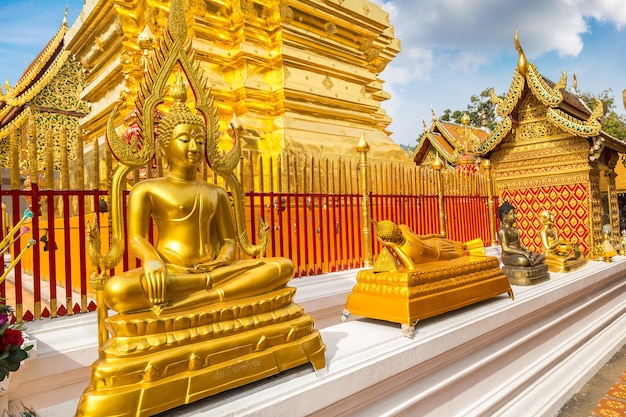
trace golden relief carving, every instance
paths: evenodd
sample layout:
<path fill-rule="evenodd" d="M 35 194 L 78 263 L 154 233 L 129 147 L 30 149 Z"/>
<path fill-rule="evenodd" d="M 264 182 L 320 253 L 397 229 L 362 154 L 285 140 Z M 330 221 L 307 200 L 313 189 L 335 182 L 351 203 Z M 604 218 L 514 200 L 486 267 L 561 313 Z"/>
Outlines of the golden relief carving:
<path fill-rule="evenodd" d="M 544 119 L 544 121 L 540 121 L 520 124 L 516 131 L 515 140 L 517 142 L 535 142 L 541 140 L 545 140 L 545 138 L 556 136 L 562 132 L 558 128 Z"/>
<path fill-rule="evenodd" d="M 529 65 L 526 77 L 530 88 L 534 96 L 538 98 L 543 104 L 549 107 L 556 107 L 563 99 L 562 90 L 566 87 L 567 79 L 567 75 L 563 71 L 561 78 L 557 84 L 552 88 L 549 87 L 539 72 L 534 64 L 529 64 Z"/>
<path fill-rule="evenodd" d="M 586 122 L 582 122 L 577 119 L 572 117 L 560 110 L 556 109 L 548 109 L 547 116 L 550 123 L 560 128 L 573 135 L 581 137 L 588 137 L 598 135 L 602 129 L 602 125 L 599 120 L 603 115 L 604 108 L 602 103 L 600 100 L 596 100 L 597 104 Z"/>
<path fill-rule="evenodd" d="M 482 155 L 492 150 L 508 135 L 512 128 L 512 120 L 508 117 L 504 117 L 488 137 L 474 148 L 477 155 Z"/>
<path fill-rule="evenodd" d="M 492 102 L 496 108 L 496 114 L 501 117 L 508 116 L 517 104 L 523 93 L 525 84 L 525 77 L 516 69 L 515 69 L 510 87 L 505 96 L 504 99 L 499 98 L 495 93 L 493 87 L 490 91 L 490 97 Z"/>
<path fill-rule="evenodd" d="M 573 175 L 567 175 L 555 177 L 542 176 L 530 178 L 516 179 L 509 179 L 505 182 L 500 180 L 496 180 L 496 184 L 500 196 L 504 190 L 509 189 L 519 190 L 522 189 L 534 189 L 542 187 L 546 187 L 568 185 L 582 183 L 587 183 L 589 178 L 584 174 L 575 174 Z"/>

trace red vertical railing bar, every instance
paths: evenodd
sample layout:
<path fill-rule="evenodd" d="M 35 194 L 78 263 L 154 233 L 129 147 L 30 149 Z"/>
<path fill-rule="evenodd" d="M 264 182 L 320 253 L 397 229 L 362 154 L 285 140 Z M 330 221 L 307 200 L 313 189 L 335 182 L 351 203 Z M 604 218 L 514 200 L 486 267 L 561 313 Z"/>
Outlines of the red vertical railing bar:
<path fill-rule="evenodd" d="M 38 183 L 33 183 L 31 192 L 32 198 L 33 212 L 31 236 L 36 241 L 36 245 L 32 248 L 33 264 L 39 266 L 41 262 L 40 258 L 39 243 L 40 230 L 39 232 L 39 224 L 40 210 L 39 203 L 40 197 L 39 192 Z M 33 268 L 32 274 L 33 278 L 33 293 L 34 305 L 33 307 L 35 318 L 41 318 L 41 272 L 40 268 Z"/>
<path fill-rule="evenodd" d="M 54 207 L 54 196 L 52 192 L 48 190 L 47 195 L 47 201 L 48 233 L 47 237 L 48 241 L 48 258 L 50 274 L 49 282 L 50 300 L 57 300 L 57 285 L 56 262 L 56 251 L 57 247 L 56 240 L 56 233 Z M 50 312 L 52 318 L 57 317 L 57 308 L 52 308 Z"/>
<path fill-rule="evenodd" d="M 5 232 L 9 230 L 8 224 L 4 225 L 5 217 L 0 209 L 0 241 L 4 238 L 6 234 Z M 3 280 L 0 284 L 0 305 L 6 305 L 6 298 L 7 298 L 5 281 Z M 4 255 L 2 253 L 0 261 L 0 275 L 4 275 L 5 269 Z M 0 205 L 2 202 L 2 197 L 5 195 L 2 193 L 0 193 Z"/>
<path fill-rule="evenodd" d="M 300 182 L 302 189 L 302 196 L 303 200 L 302 209 L 302 215 L 297 217 L 302 218 L 302 227 L 303 233 L 299 235 L 300 244 L 303 246 L 303 261 L 302 276 L 305 276 L 309 274 L 309 238 L 310 236 L 308 226 L 308 206 L 307 199 L 309 195 L 306 190 L 307 167 L 305 158 L 303 162 L 302 172 L 301 173 L 302 177 Z"/>
<path fill-rule="evenodd" d="M 85 208 L 85 193 L 81 191 L 78 195 L 78 219 L 80 258 L 80 284 L 81 306 L 81 312 L 87 312 L 87 304 L 82 302 L 84 297 L 86 300 L 87 292 L 87 280 L 86 263 L 87 259 L 86 252 Z M 99 206 L 94 209 L 99 213 Z"/>
<path fill-rule="evenodd" d="M 18 262 L 15 266 L 14 269 L 15 303 L 15 307 L 18 312 L 23 309 L 23 296 L 22 273 L 21 263 Z M 14 192 L 12 196 L 13 216 L 13 225 L 17 224 L 21 218 L 19 199 L 20 194 Z M 13 245 L 13 253 L 18 255 L 21 251 L 21 243 L 20 239 L 16 239 Z M 15 318 L 20 322 L 23 321 L 23 314 Z"/>
<path fill-rule="evenodd" d="M 316 239 L 318 242 L 316 246 L 319 248 L 319 258 L 318 262 L 316 266 L 316 273 L 320 274 L 324 272 L 324 254 L 323 249 L 325 245 L 324 238 L 324 213 L 323 204 L 321 174 L 321 159 L 317 157 L 317 192 L 317 211 L 318 215 L 319 225 L 316 230 L 316 232 L 319 231 L 319 237 Z M 313 211 L 315 211 L 315 206 L 314 204 Z M 312 174 L 312 178 L 314 177 Z"/>
<path fill-rule="evenodd" d="M 344 230 L 344 213 L 345 201 L 342 199 L 345 195 L 345 179 L 343 175 L 343 170 L 345 163 L 342 158 L 340 159 L 338 169 L 338 192 L 336 198 L 338 202 L 338 232 L 339 256 L 338 260 L 339 270 L 346 270 L 346 265 L 345 261 L 347 256 L 346 249 L 347 243 L 344 238 L 345 235 Z"/>
<path fill-rule="evenodd" d="M 328 157 L 325 160 L 325 185 L 324 189 L 325 197 L 324 195 L 325 207 L 325 217 L 326 233 L 327 237 L 324 243 L 326 254 L 325 258 L 327 267 L 326 271 L 330 273 L 333 269 L 333 266 L 331 252 L 332 254 L 331 241 L 332 232 L 331 227 L 331 195 L 329 182 L 330 176 L 330 167 Z"/>
<path fill-rule="evenodd" d="M 352 165 L 352 161 L 349 162 L 349 171 L 350 175 L 346 177 L 350 188 L 349 193 L 349 207 L 348 212 L 351 217 L 347 220 L 350 228 L 349 235 L 350 233 L 351 260 L 349 264 L 349 268 L 354 268 L 358 266 L 360 262 L 360 255 L 357 251 L 356 242 L 361 240 L 361 230 L 357 228 L 357 224 L 356 220 L 360 218 L 360 212 L 355 215 L 354 206 L 354 200 L 359 196 L 354 194 L 353 186 L 354 182 L 353 177 L 356 172 Z"/>
<path fill-rule="evenodd" d="M 276 221 L 275 214 L 276 200 L 276 196 L 274 192 L 274 174 L 273 159 L 271 156 L 269 159 L 269 192 L 268 196 L 269 200 L 269 206 L 270 238 L 270 244 L 272 256 L 278 256 L 276 250 Z"/>
<path fill-rule="evenodd" d="M 293 229 L 292 220 L 291 193 L 290 194 L 291 185 L 290 174 L 291 170 L 290 168 L 289 157 L 287 157 L 287 161 L 286 165 L 287 169 L 286 175 L 287 181 L 287 191 L 288 191 L 285 195 L 286 208 L 287 218 L 287 227 L 284 229 L 286 233 L 287 242 L 288 248 L 288 257 L 294 261 L 293 253 L 292 234 L 293 234 L 292 227 Z M 298 273 L 297 264 L 293 266 L 295 266 L 296 270 L 296 276 Z"/>
<path fill-rule="evenodd" d="M 71 231 L 69 210 L 70 206 L 69 195 L 68 191 L 60 191 L 62 196 L 63 206 L 64 241 L 65 259 L 65 265 L 71 265 L 71 246 L 70 231 Z M 72 268 L 70 267 L 65 270 L 65 287 L 66 307 L 67 315 L 73 315 L 72 286 Z"/>
<path fill-rule="evenodd" d="M 249 156 L 249 193 L 249 209 L 250 215 L 249 215 L 251 231 L 249 235 L 253 239 L 257 232 L 256 221 L 256 214 L 255 207 L 256 193 L 254 181 L 254 165 L 252 162 L 252 158 Z M 263 171 L 259 169 L 259 174 L 262 182 Z M 260 167 L 262 169 L 262 161 L 263 160 L 259 159 Z M 257 243 L 254 239 L 252 243 Z"/>
<path fill-rule="evenodd" d="M 308 275 L 314 275 L 319 268 L 318 261 L 318 248 L 319 240 L 316 236 L 317 234 L 315 210 L 318 194 L 315 194 L 314 183 L 315 185 L 315 160 L 311 158 L 310 186 L 309 191 L 309 202 L 308 209 L 311 216 L 311 232 L 307 240 L 311 246 L 312 254 L 312 264 Z"/>

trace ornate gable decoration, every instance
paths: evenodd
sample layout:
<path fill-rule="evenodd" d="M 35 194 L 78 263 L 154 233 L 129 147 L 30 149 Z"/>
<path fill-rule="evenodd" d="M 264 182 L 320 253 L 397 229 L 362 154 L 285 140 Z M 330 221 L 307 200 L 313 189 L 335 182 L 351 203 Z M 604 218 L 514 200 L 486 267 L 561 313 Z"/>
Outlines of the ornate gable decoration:
<path fill-rule="evenodd" d="M 546 118 L 553 125 L 574 136 L 583 137 L 592 137 L 597 135 L 601 132 L 602 126 L 600 119 L 603 114 L 603 108 L 600 102 L 592 112 L 587 120 L 582 120 L 570 115 L 561 109 L 564 98 L 562 90 L 566 88 L 567 76 L 563 71 L 559 81 L 553 87 L 549 86 L 534 64 L 528 63 L 518 38 L 518 30 L 515 34 L 515 47 L 519 54 L 517 67 L 514 72 L 511 84 L 503 99 L 498 97 L 492 88 L 490 93 L 491 99 L 496 107 L 496 114 L 503 118 L 489 136 L 474 148 L 476 156 L 481 156 L 493 150 L 512 130 L 513 125 L 511 116 L 518 105 L 525 91 L 530 91 L 546 108 Z"/>

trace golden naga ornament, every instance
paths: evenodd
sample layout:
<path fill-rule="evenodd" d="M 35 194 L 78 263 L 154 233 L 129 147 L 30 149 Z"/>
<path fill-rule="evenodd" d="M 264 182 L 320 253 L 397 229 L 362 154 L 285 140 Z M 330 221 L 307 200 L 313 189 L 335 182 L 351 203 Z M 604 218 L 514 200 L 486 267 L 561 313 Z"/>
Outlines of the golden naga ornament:
<path fill-rule="evenodd" d="M 357 275 L 357 283 L 348 297 L 341 321 L 347 321 L 351 314 L 400 323 L 403 336 L 412 338 L 417 321 L 453 310 L 506 293 L 513 299 L 513 292 L 507 278 L 500 269 L 498 258 L 485 256 L 486 252 L 481 238 L 466 243 L 456 242 L 435 234 L 427 235 L 416 235 L 407 225 L 398 225 L 388 220 L 376 222 L 377 238 L 383 247 L 372 269 L 361 270 Z"/>
<path fill-rule="evenodd" d="M 90 384 L 80 399 L 76 416 L 150 416 L 309 362 L 318 370 L 325 368 L 325 346 L 311 316 L 293 301 L 296 289 L 285 286 L 294 274 L 293 263 L 287 258 L 236 259 L 236 241 L 250 256 L 263 255 L 267 242 L 265 225 L 261 225 L 261 244 L 251 245 L 246 236 L 241 186 L 233 172 L 240 159 L 240 146 L 235 135 L 234 149 L 222 157 L 217 148 L 218 130 L 217 115 L 190 48 L 181 0 L 172 0 L 168 26 L 148 71 L 137 102 L 141 135 L 136 143 L 128 144 L 113 129 L 114 111 L 109 120 L 107 140 L 119 163 L 113 178 L 111 195 L 112 243 L 107 254 L 101 255 L 97 225 L 90 230 L 90 256 L 94 265 L 93 284 L 97 291 L 99 328 L 99 358 L 91 367 Z M 110 277 L 107 272 L 121 260 L 125 242 L 122 214 L 123 191 L 128 172 L 151 161 L 155 151 L 154 140 L 158 141 L 169 164 L 167 176 L 141 181 L 134 186 L 128 198 L 127 239 L 130 249 L 141 261 L 141 267 Z M 228 194 L 220 187 L 195 178 L 203 159 L 229 184 L 235 205 L 235 222 Z M 154 115 L 158 106 L 165 102 L 166 83 L 176 71 L 175 80 L 169 90 L 173 103 L 157 124 Z M 187 91 L 184 75 L 196 99 L 195 114 L 187 105 Z M 147 238 L 152 221 L 157 227 L 158 237 L 153 246 Z M 118 313 L 107 317 L 107 307 Z"/>

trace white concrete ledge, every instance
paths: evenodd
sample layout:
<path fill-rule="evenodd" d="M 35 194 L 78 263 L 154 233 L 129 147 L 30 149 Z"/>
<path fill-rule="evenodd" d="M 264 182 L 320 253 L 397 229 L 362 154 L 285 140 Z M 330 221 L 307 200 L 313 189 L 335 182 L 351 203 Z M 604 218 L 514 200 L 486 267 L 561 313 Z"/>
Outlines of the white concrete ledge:
<path fill-rule="evenodd" d="M 566 274 L 551 274 L 551 281 L 530 287 L 514 287 L 515 301 L 505 295 L 417 323 L 414 340 L 403 337 L 397 324 L 355 317 L 342 324 L 337 324 L 346 296 L 354 285 L 356 271 L 299 279 L 292 282 L 298 289 L 297 301 L 321 323 L 325 321 L 331 326 L 319 326 L 327 348 L 327 375 L 317 378 L 311 367 L 307 366 L 167 412 L 164 416 L 312 416 L 341 415 L 376 416 L 460 416 L 513 415 L 552 416 L 626 341 L 626 257 L 616 257 L 612 263 L 589 262 L 583 269 Z M 12 400 L 20 400 L 35 407 L 42 417 L 67 417 L 73 414 L 78 397 L 87 383 L 88 367 L 96 357 L 95 343 L 96 337 L 95 315 L 89 314 L 29 324 L 29 333 L 38 343 L 37 359 L 26 363 L 11 383 Z M 321 312 L 326 315 L 321 321 L 315 316 Z M 53 392 L 52 399 L 42 386 Z"/>

